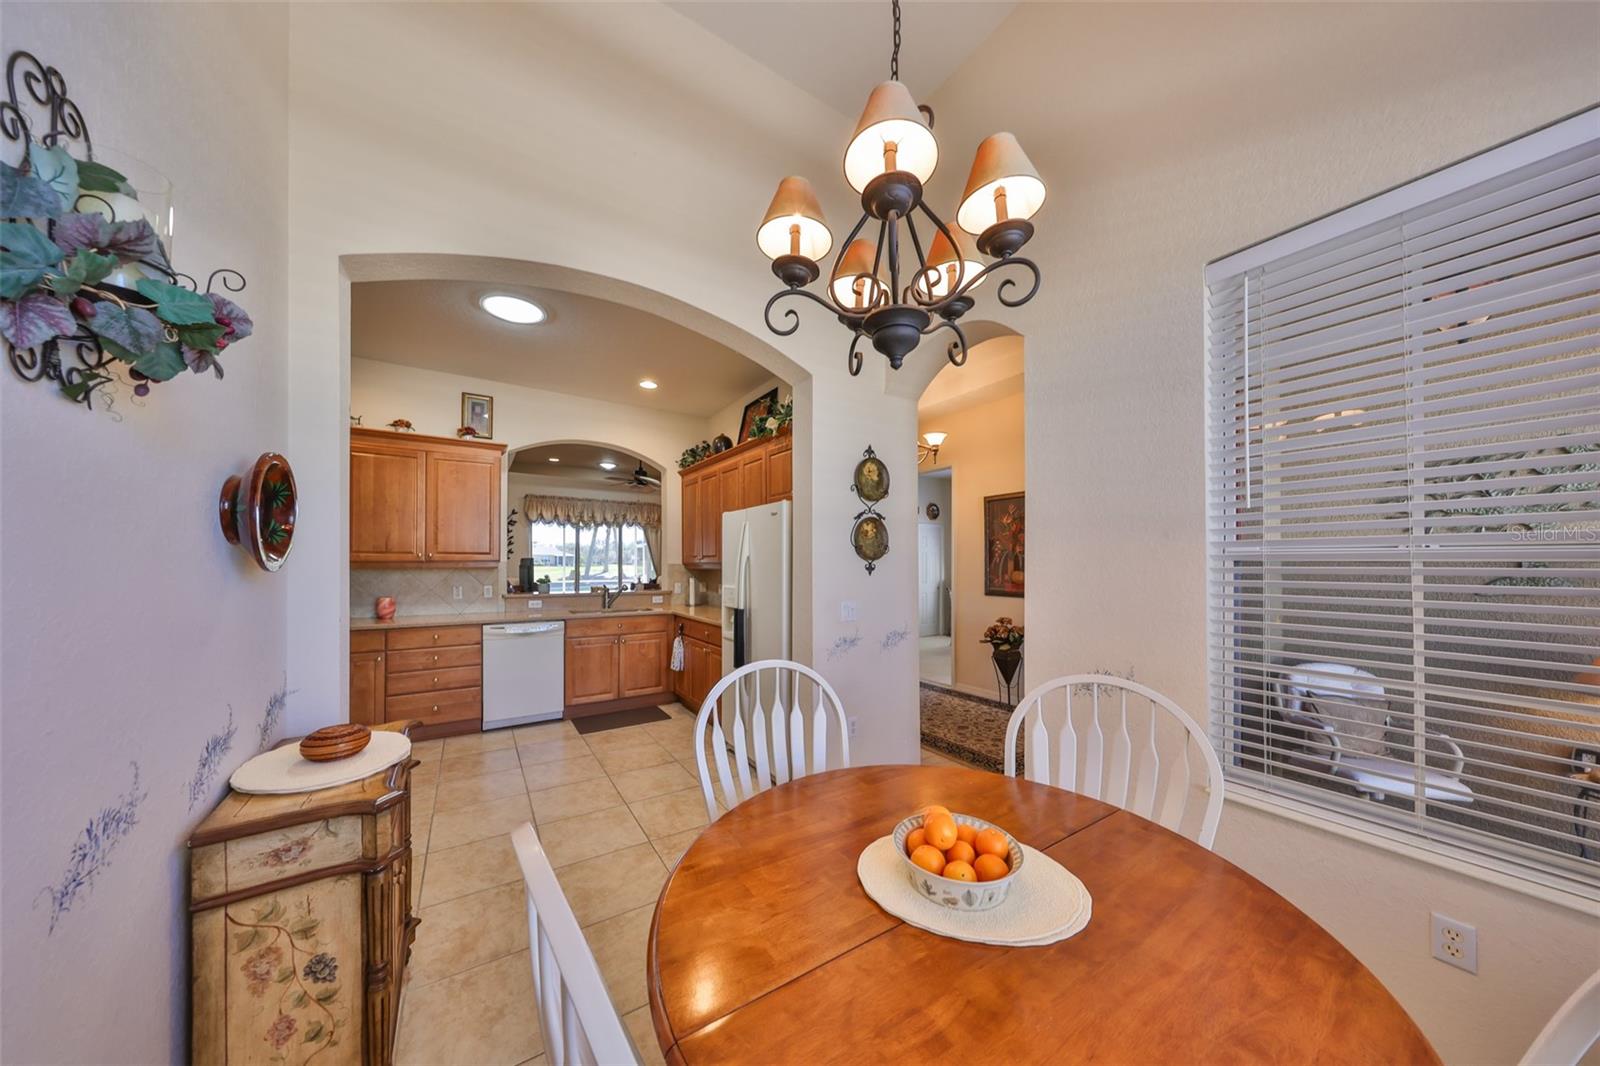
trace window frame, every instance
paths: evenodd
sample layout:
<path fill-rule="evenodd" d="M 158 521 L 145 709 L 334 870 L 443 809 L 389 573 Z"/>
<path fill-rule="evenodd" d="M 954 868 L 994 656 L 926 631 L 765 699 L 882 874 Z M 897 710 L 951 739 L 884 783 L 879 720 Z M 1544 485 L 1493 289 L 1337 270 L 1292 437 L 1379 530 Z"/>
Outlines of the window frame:
<path fill-rule="evenodd" d="M 527 523 L 527 535 L 529 539 L 529 556 L 535 555 L 533 540 L 535 529 L 541 526 L 553 526 L 562 530 L 563 545 L 569 532 L 573 537 L 573 561 L 569 576 L 571 584 L 570 594 L 586 594 L 598 584 L 591 580 L 586 587 L 579 587 L 584 573 L 585 553 L 583 539 L 585 532 L 606 529 L 613 531 L 616 545 L 615 554 L 607 561 L 613 568 L 603 583 L 608 588 L 619 588 L 626 580 L 624 573 L 625 557 L 627 546 L 624 539 L 627 529 L 636 529 L 645 547 L 644 574 L 635 584 L 640 586 L 659 577 L 653 570 L 643 526 L 637 523 L 618 522 L 602 525 L 580 525 L 573 523 L 538 520 Z"/>

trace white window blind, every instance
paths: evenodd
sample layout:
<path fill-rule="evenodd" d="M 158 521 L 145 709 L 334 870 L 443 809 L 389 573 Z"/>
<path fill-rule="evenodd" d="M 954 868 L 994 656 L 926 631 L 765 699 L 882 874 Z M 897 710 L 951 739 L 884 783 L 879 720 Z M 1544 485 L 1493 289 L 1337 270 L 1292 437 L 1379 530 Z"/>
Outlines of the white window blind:
<path fill-rule="evenodd" d="M 1229 778 L 1462 853 L 1587 890 L 1600 883 L 1600 787 L 1575 780 L 1575 751 L 1600 748 L 1600 111 L 1586 112 L 1216 262 L 1206 269 L 1208 597 L 1209 679 L 1214 738 Z"/>

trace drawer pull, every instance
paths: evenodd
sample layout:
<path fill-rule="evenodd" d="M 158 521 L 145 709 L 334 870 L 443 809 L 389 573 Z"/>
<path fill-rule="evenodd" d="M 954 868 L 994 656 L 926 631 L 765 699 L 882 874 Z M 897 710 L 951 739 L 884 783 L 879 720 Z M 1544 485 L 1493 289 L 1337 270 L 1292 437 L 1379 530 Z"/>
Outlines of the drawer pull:
<path fill-rule="evenodd" d="M 438 705 L 433 705 L 432 710 L 436 713 L 439 709 Z"/>
<path fill-rule="evenodd" d="M 433 679 L 433 683 L 436 684 L 439 682 L 439 679 L 436 675 Z"/>
<path fill-rule="evenodd" d="M 436 642 L 439 638 L 439 635 L 440 634 L 436 633 L 432 635 L 432 639 Z"/>

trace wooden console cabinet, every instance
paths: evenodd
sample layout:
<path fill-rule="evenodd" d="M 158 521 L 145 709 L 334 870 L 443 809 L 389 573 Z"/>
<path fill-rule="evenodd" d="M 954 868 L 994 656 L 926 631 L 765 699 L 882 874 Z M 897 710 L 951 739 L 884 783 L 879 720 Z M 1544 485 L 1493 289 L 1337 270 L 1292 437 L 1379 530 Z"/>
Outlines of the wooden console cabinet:
<path fill-rule="evenodd" d="M 415 435 L 382 430 L 351 429 L 350 470 L 350 561 L 353 566 L 461 567 L 498 565 L 503 541 L 501 495 L 503 444 Z"/>
<path fill-rule="evenodd" d="M 229 1066 L 317 1062 L 323 1066 L 384 1066 L 392 1061 L 400 990 L 418 920 L 412 915 L 409 776 L 414 761 L 408 760 L 356 783 L 295 795 L 246 795 L 230 791 L 189 840 L 191 939 L 191 1061 Z M 407 732 L 409 723 L 395 722 L 376 727 Z"/>
<path fill-rule="evenodd" d="M 669 664 L 674 620 L 670 615 L 656 615 L 568 620 L 565 629 L 565 703 L 571 718 L 574 708 L 582 708 L 584 713 L 595 713 L 657 703 L 671 691 Z"/>
<path fill-rule="evenodd" d="M 724 513 L 793 497 L 792 437 L 787 427 L 775 436 L 747 441 L 680 471 L 682 482 L 682 549 L 685 566 L 694 569 L 716 569 L 721 565 L 721 520 Z"/>
<path fill-rule="evenodd" d="M 350 722 L 372 726 L 387 722 L 416 721 L 412 736 L 421 739 L 480 731 L 482 714 L 482 624 L 465 624 L 380 630 L 355 630 L 351 632 L 350 695 Z"/>

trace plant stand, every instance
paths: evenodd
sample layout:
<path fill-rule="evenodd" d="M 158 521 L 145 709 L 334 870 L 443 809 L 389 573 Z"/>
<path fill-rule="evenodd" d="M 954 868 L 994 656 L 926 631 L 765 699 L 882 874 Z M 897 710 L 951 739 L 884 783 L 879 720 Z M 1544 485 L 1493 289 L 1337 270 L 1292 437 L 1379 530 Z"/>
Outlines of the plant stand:
<path fill-rule="evenodd" d="M 1022 656 L 1021 649 L 997 649 L 992 652 L 991 661 L 996 674 L 998 698 L 1001 702 L 1014 706 L 1019 698 Z"/>

